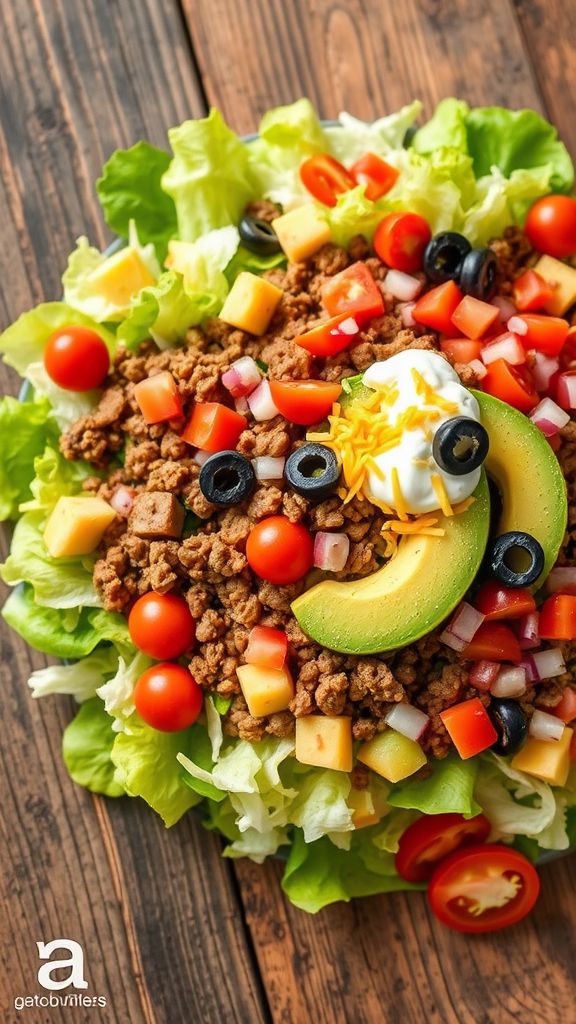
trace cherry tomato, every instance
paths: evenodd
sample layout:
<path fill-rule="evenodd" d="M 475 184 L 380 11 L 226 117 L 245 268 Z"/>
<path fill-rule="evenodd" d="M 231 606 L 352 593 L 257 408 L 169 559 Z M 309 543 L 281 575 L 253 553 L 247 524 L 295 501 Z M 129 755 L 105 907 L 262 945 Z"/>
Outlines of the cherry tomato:
<path fill-rule="evenodd" d="M 316 357 L 325 358 L 336 354 L 346 349 L 357 338 L 359 326 L 356 320 L 348 313 L 341 313 L 320 324 L 294 339 L 296 343 Z"/>
<path fill-rule="evenodd" d="M 474 602 L 475 606 L 485 617 L 487 621 L 519 618 L 524 615 L 530 614 L 536 610 L 536 605 L 532 592 L 527 588 L 508 588 L 495 580 L 489 580 L 482 584 Z"/>
<path fill-rule="evenodd" d="M 460 303 L 463 297 L 461 290 L 452 279 L 439 285 L 423 295 L 416 303 L 412 311 L 413 318 L 418 322 L 430 327 L 442 333 L 449 334 L 453 332 L 452 315 Z"/>
<path fill-rule="evenodd" d="M 259 577 L 276 585 L 287 585 L 300 580 L 313 566 L 313 540 L 307 529 L 299 524 L 293 523 L 282 514 L 264 519 L 251 529 L 246 546 L 246 557 L 251 568 Z"/>
<path fill-rule="evenodd" d="M 441 340 L 440 345 L 441 351 L 449 357 L 454 363 L 469 363 L 480 358 L 483 344 L 479 341 L 466 338 L 447 339 Z"/>
<path fill-rule="evenodd" d="M 191 418 L 181 435 L 182 440 L 205 451 L 216 452 L 235 448 L 241 433 L 247 426 L 247 419 L 242 415 L 219 403 L 212 402 L 208 403 L 198 403 L 194 408 Z"/>
<path fill-rule="evenodd" d="M 244 659 L 247 664 L 253 664 L 261 667 L 281 670 L 286 662 L 288 650 L 288 639 L 285 632 L 266 626 L 254 626 L 249 634 L 248 645 L 244 654 Z"/>
<path fill-rule="evenodd" d="M 476 632 L 472 640 L 462 651 L 463 658 L 470 660 L 510 661 L 519 662 L 523 659 L 518 640 L 510 628 L 499 622 L 483 622 Z"/>
<path fill-rule="evenodd" d="M 356 183 L 352 176 L 343 165 L 330 155 L 323 153 L 311 157 L 304 161 L 300 168 L 300 179 L 307 190 L 319 201 L 330 208 L 336 205 L 338 196 L 354 187 Z"/>
<path fill-rule="evenodd" d="M 328 279 L 322 289 L 321 300 L 331 317 L 344 312 L 357 318 L 363 324 L 374 317 L 383 315 L 385 309 L 383 296 L 365 263 L 359 261 Z"/>
<path fill-rule="evenodd" d="M 453 743 L 462 759 L 467 759 L 474 756 L 491 747 L 498 739 L 498 734 L 483 705 L 479 698 L 475 697 L 452 706 L 440 713 L 440 717 Z"/>
<path fill-rule="evenodd" d="M 165 371 L 148 378 L 136 384 L 134 388 L 134 396 L 144 419 L 147 424 L 153 424 L 180 417 L 182 413 L 182 406 L 177 386 L 172 375 L 169 371 Z"/>
<path fill-rule="evenodd" d="M 59 386 L 67 390 L 78 392 L 89 391 L 102 385 L 109 371 L 110 361 L 108 350 L 103 340 L 95 331 L 81 325 L 71 325 L 57 330 L 49 337 L 44 353 L 44 366 L 50 378 Z"/>
<path fill-rule="evenodd" d="M 576 718 L 576 690 L 568 686 L 564 688 L 560 702 L 556 705 L 548 709 L 550 713 L 559 718 L 567 724 L 573 722 Z"/>
<path fill-rule="evenodd" d="M 469 819 L 458 813 L 445 813 L 433 815 L 425 815 L 412 823 L 400 837 L 398 851 L 395 858 L 396 870 L 401 877 L 410 882 L 421 882 L 430 878 L 437 864 L 449 854 L 465 845 L 483 842 L 488 837 L 491 827 L 485 816 L 481 814 Z"/>
<path fill-rule="evenodd" d="M 540 611 L 538 632 L 543 639 L 564 640 L 571 640 L 576 639 L 576 596 L 561 594 L 554 594 L 545 601 Z"/>
<path fill-rule="evenodd" d="M 417 213 L 391 213 L 381 221 L 376 230 L 373 242 L 374 249 L 380 259 L 390 267 L 404 272 L 411 273 L 422 269 L 424 251 L 432 236 L 430 227 L 425 219 Z"/>
<path fill-rule="evenodd" d="M 139 598 L 132 607 L 128 620 L 130 636 L 135 645 L 151 657 L 160 660 L 177 658 L 192 647 L 195 641 L 195 622 L 184 598 L 173 594 L 161 594 L 150 592 Z"/>
<path fill-rule="evenodd" d="M 498 359 L 488 365 L 487 373 L 481 382 L 482 389 L 487 393 L 523 412 L 528 413 L 538 404 L 539 398 L 530 372 L 526 367 L 512 366 L 503 359 Z"/>
<path fill-rule="evenodd" d="M 474 340 L 484 336 L 499 317 L 500 311 L 497 307 L 466 294 L 452 314 L 452 323 L 461 333 Z"/>
<path fill-rule="evenodd" d="M 534 270 L 528 269 L 513 282 L 513 296 L 514 302 L 519 312 L 546 310 L 548 304 L 553 298 L 553 289 L 544 278 Z"/>
<path fill-rule="evenodd" d="M 560 259 L 566 258 L 576 253 L 576 200 L 564 195 L 548 195 L 536 201 L 529 210 L 524 229 L 532 246 L 538 251 Z"/>
<path fill-rule="evenodd" d="M 480 933 L 498 930 L 519 922 L 533 909 L 540 891 L 539 877 L 533 865 L 518 851 L 499 844 L 480 844 L 456 851 L 441 862 L 433 874 L 428 891 L 430 907 L 438 920 L 457 931 L 467 933 Z"/>
<path fill-rule="evenodd" d="M 400 171 L 375 154 L 368 152 L 355 162 L 350 169 L 350 173 L 356 184 L 365 186 L 365 195 L 368 200 L 376 201 L 389 191 L 398 179 Z"/>
<path fill-rule="evenodd" d="M 287 420 L 300 425 L 309 425 L 317 423 L 324 419 L 330 412 L 334 403 L 338 398 L 342 390 L 340 385 L 314 380 L 307 381 L 270 381 L 270 389 L 273 401 L 279 411 Z"/>
<path fill-rule="evenodd" d="M 202 690 L 187 668 L 168 662 L 162 662 L 146 670 L 140 677 L 134 690 L 134 703 L 137 711 L 144 722 L 153 728 L 165 732 L 176 732 L 187 728 L 196 721 L 202 709 L 203 703 Z"/>

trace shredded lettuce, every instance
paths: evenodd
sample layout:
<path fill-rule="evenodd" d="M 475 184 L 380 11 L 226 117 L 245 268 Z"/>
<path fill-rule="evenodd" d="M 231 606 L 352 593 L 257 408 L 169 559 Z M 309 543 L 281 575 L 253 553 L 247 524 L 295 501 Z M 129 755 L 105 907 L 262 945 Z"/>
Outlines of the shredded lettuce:
<path fill-rule="evenodd" d="M 113 797 L 122 796 L 125 792 L 122 785 L 115 777 L 115 769 L 111 759 L 111 752 L 115 737 L 111 727 L 111 722 L 98 698 L 93 698 L 83 703 L 76 716 L 64 731 L 62 744 L 63 756 L 66 766 L 73 780 L 91 791 Z"/>
<path fill-rule="evenodd" d="M 58 431 L 50 415 L 50 406 L 46 399 L 40 398 L 24 403 L 6 395 L 0 402 L 0 434 L 2 441 L 0 448 L 0 521 L 16 517 L 19 505 L 30 497 L 30 485 L 34 477 L 35 458 L 43 452 L 48 439 L 57 444 Z"/>
<path fill-rule="evenodd" d="M 116 670 L 118 659 L 116 650 L 111 647 L 100 648 L 82 659 L 72 664 L 56 664 L 33 672 L 28 681 L 28 685 L 32 691 L 33 699 L 52 694 L 65 694 L 73 696 L 78 704 L 96 696 L 98 687 L 104 683 L 107 677 L 113 674 Z"/>
<path fill-rule="evenodd" d="M 129 732 L 131 727 L 131 719 L 135 709 L 133 698 L 134 688 L 139 678 L 152 664 L 152 660 L 142 652 L 132 649 L 129 655 L 118 657 L 113 677 L 98 687 L 96 693 L 104 703 L 105 711 L 115 719 L 112 728 L 118 732 L 124 731 Z"/>

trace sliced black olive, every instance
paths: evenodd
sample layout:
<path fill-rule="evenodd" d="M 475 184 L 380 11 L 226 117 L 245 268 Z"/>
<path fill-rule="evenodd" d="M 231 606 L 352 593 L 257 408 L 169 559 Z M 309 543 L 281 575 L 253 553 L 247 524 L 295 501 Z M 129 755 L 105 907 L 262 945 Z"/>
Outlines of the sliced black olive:
<path fill-rule="evenodd" d="M 529 586 L 536 582 L 543 572 L 545 561 L 545 556 L 541 545 L 533 536 L 527 533 L 518 531 L 510 531 L 497 537 L 488 545 L 487 554 L 487 565 L 494 576 L 503 584 L 510 587 L 524 587 Z"/>
<path fill-rule="evenodd" d="M 234 450 L 227 450 L 215 454 L 209 457 L 202 467 L 199 476 L 199 483 L 200 489 L 206 500 L 221 507 L 229 507 L 240 503 L 250 496 L 255 488 L 256 480 L 254 469 L 251 462 L 244 456 Z"/>
<path fill-rule="evenodd" d="M 243 245 L 251 251 L 261 255 L 273 255 L 281 251 L 281 247 L 276 234 L 271 224 L 265 221 L 246 216 L 240 221 L 239 228 L 240 239 Z"/>
<path fill-rule="evenodd" d="M 285 465 L 284 474 L 286 481 L 294 491 L 312 500 L 322 500 L 335 490 L 338 484 L 340 476 L 340 467 L 335 453 L 330 449 L 319 443 L 307 443 L 292 453 L 288 458 Z"/>
<path fill-rule="evenodd" d="M 460 286 L 465 293 L 480 300 L 488 300 L 492 295 L 495 288 L 497 268 L 497 259 L 494 253 L 489 248 L 477 248 L 470 251 L 461 264 L 459 278 Z"/>
<path fill-rule="evenodd" d="M 433 237 L 425 249 L 423 263 L 423 269 L 430 280 L 435 283 L 440 283 L 450 280 L 458 280 L 463 259 L 471 252 L 471 244 L 464 236 L 456 232 L 443 232 Z"/>
<path fill-rule="evenodd" d="M 444 422 L 437 430 L 433 442 L 433 457 L 440 468 L 451 475 L 460 476 L 472 472 L 481 466 L 486 458 L 489 448 L 489 435 L 482 424 L 468 417 L 455 417 Z"/>
<path fill-rule="evenodd" d="M 527 718 L 518 702 L 514 700 L 492 698 L 488 710 L 489 716 L 498 733 L 498 740 L 493 744 L 491 749 L 496 753 L 502 755 L 514 754 L 524 745 L 528 732 Z"/>

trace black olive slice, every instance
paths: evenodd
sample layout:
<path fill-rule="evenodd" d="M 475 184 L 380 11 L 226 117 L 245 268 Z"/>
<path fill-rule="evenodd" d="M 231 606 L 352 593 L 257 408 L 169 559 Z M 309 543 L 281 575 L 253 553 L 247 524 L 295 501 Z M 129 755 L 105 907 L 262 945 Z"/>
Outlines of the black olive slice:
<path fill-rule="evenodd" d="M 423 261 L 423 268 L 428 278 L 433 282 L 438 284 L 449 280 L 458 280 L 462 262 L 471 250 L 471 244 L 464 236 L 456 232 L 443 232 L 433 237 L 425 249 Z"/>
<path fill-rule="evenodd" d="M 242 244 L 251 251 L 260 255 L 273 255 L 281 251 L 281 247 L 276 234 L 271 224 L 266 221 L 260 220 L 248 216 L 244 216 L 241 221 L 238 228 Z"/>
<path fill-rule="evenodd" d="M 493 251 L 488 248 L 479 248 L 471 250 L 461 263 L 459 278 L 460 286 L 465 293 L 480 300 L 485 301 L 491 297 L 495 289 L 497 269 L 498 268 L 497 259 Z"/>
<path fill-rule="evenodd" d="M 510 699 L 498 699 L 493 697 L 488 708 L 488 714 L 498 733 L 498 740 L 490 747 L 494 752 L 503 756 L 516 753 L 525 743 L 528 732 L 528 725 L 526 716 L 518 702 Z"/>
<path fill-rule="evenodd" d="M 541 545 L 533 536 L 527 533 L 518 531 L 510 531 L 499 536 L 490 543 L 487 550 L 487 564 L 494 577 L 505 585 L 511 587 L 527 587 L 536 582 L 544 570 L 545 556 Z"/>
<path fill-rule="evenodd" d="M 433 457 L 440 468 L 450 475 L 461 476 L 472 472 L 480 467 L 486 458 L 489 448 L 489 435 L 481 423 L 468 417 L 455 417 L 442 423 L 434 435 L 433 446 Z"/>
<path fill-rule="evenodd" d="M 338 484 L 340 476 L 340 467 L 335 453 L 330 449 L 319 443 L 307 443 L 292 453 L 287 459 L 284 472 L 285 478 L 290 487 L 298 493 L 312 500 L 322 500 L 335 490 Z"/>
<path fill-rule="evenodd" d="M 255 472 L 251 462 L 246 457 L 235 451 L 230 450 L 219 452 L 210 456 L 201 468 L 199 479 L 199 487 L 206 500 L 219 507 L 229 507 L 240 503 L 251 495 L 255 487 L 256 481 Z"/>

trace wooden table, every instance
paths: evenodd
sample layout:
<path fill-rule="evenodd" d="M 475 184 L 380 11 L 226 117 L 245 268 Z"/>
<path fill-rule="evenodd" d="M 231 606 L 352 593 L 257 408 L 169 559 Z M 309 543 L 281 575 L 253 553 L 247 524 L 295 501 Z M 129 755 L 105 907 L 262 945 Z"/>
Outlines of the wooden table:
<path fill-rule="evenodd" d="M 64 698 L 32 702 L 25 683 L 30 671 L 46 662 L 4 629 L 1 652 L 3 729 L 0 735 L 3 903 L 0 918 L 0 1019 L 4 1022 L 104 1021 L 131 1024 L 257 1024 L 270 1021 L 286 1024 L 418 1024 L 575 1022 L 574 994 L 576 858 L 543 869 L 543 894 L 533 917 L 510 933 L 467 940 L 442 928 L 429 916 L 424 897 L 400 895 L 361 900 L 310 917 L 287 906 L 278 888 L 279 866 L 220 860 L 218 839 L 202 830 L 192 814 L 168 833 L 141 801 L 98 799 L 71 784 L 60 757 L 61 733 L 73 710 Z M 454 93 L 474 102 L 530 106 L 551 116 L 576 156 L 575 8 L 556 0 L 302 0 L 182 0 L 50 0 L 4 0 L 0 5 L 0 326 L 40 300 L 58 297 L 66 255 L 81 232 L 102 247 L 108 240 L 92 185 L 110 151 L 143 138 L 164 146 L 166 128 L 217 104 L 235 130 L 249 132 L 267 107 L 307 94 L 326 118 L 343 109 L 371 119 L 420 95 L 428 111 L 440 97 Z M 107 1009 L 14 1009 L 14 996 L 39 992 L 36 942 L 64 936 L 78 939 L 85 949 L 88 991 L 107 996 Z M 3 390 L 16 392 L 18 380 L 2 369 Z"/>

